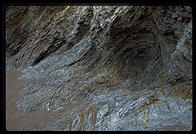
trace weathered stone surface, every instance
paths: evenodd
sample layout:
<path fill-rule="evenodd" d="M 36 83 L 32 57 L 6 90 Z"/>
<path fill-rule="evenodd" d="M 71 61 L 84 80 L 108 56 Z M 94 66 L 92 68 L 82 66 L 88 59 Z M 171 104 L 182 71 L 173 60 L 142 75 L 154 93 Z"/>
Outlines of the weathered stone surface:
<path fill-rule="evenodd" d="M 140 130 L 192 130 L 192 20 L 191 7 L 185 6 L 149 7 L 151 6 L 83 6 L 31 7 L 8 7 L 6 11 L 6 64 L 8 69 L 19 69 L 23 71 L 23 75 L 19 79 L 24 79 L 28 78 L 29 82 L 26 87 L 20 90 L 20 94 L 24 95 L 24 98 L 16 102 L 16 107 L 22 111 L 55 111 L 62 108 L 66 104 L 80 104 L 70 112 L 63 114 L 61 118 L 43 130 L 110 130 L 129 130 L 133 131 Z"/>

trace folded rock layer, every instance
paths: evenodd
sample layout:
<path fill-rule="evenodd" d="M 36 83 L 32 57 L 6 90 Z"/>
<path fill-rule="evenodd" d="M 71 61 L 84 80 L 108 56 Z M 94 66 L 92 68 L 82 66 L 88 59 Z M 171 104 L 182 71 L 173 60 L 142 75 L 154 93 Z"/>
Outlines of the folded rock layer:
<path fill-rule="evenodd" d="M 51 125 L 46 127 L 44 130 L 57 130 L 61 131 L 78 130 L 92 131 L 99 130 L 127 130 L 131 131 L 142 130 L 192 130 L 192 12 L 191 7 L 185 6 L 81 6 L 8 6 L 6 9 L 6 69 L 19 69 L 24 73 L 19 79 L 29 79 L 28 83 L 20 92 L 24 97 L 16 102 L 17 109 L 21 111 L 56 111 L 63 108 L 64 104 L 78 104 L 71 112 L 65 113 Z"/>

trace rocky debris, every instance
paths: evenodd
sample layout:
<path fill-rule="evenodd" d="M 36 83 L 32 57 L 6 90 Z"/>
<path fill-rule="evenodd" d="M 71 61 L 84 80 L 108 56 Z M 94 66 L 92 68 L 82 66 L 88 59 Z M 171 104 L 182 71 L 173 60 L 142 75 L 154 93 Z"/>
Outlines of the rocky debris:
<path fill-rule="evenodd" d="M 81 6 L 35 7 L 29 7 L 8 7 L 6 11 L 6 64 L 8 69 L 18 69 L 22 70 L 23 74 L 19 79 L 29 79 L 29 83 L 19 92 L 25 97 L 16 102 L 16 107 L 22 111 L 55 111 L 61 108 L 66 104 L 79 104 L 71 112 L 63 114 L 61 118 L 43 130 L 113 130 L 192 130 L 192 16 L 190 7 L 178 6 L 153 7 L 147 6 Z"/>

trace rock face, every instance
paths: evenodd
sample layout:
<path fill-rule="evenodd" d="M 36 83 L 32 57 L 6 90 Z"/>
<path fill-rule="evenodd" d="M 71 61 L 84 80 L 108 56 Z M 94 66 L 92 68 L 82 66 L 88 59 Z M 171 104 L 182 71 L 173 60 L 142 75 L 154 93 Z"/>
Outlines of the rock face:
<path fill-rule="evenodd" d="M 80 104 L 70 112 L 63 114 L 61 118 L 43 130 L 86 130 L 88 131 L 97 130 L 192 130 L 192 12 L 191 8 L 187 6 L 170 6 L 160 7 L 138 6 L 55 6 L 33 7 L 11 6 L 6 9 L 6 65 L 7 69 L 20 69 L 24 73 L 19 79 L 29 79 L 29 83 L 19 92 L 25 97 L 15 103 L 17 108 L 22 111 L 54 111 L 63 108 L 63 104 Z"/>

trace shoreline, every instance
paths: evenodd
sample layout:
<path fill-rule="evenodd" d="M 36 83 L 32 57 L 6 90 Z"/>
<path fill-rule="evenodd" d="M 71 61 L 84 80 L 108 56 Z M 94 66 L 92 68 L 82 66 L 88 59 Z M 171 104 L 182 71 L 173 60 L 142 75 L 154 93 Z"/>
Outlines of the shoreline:
<path fill-rule="evenodd" d="M 75 105 L 67 105 L 65 110 L 65 106 L 64 108 L 57 111 L 50 111 L 52 112 L 47 111 L 25 112 L 20 111 L 16 108 L 15 104 L 19 99 L 23 98 L 23 96 L 19 94 L 19 90 L 23 88 L 24 86 L 28 81 L 29 80 L 17 80 L 17 78 L 23 73 L 17 70 L 6 70 L 6 129 L 9 131 L 43 131 L 43 129 L 53 123 L 64 114 L 67 110 L 71 110 L 74 106 Z"/>

